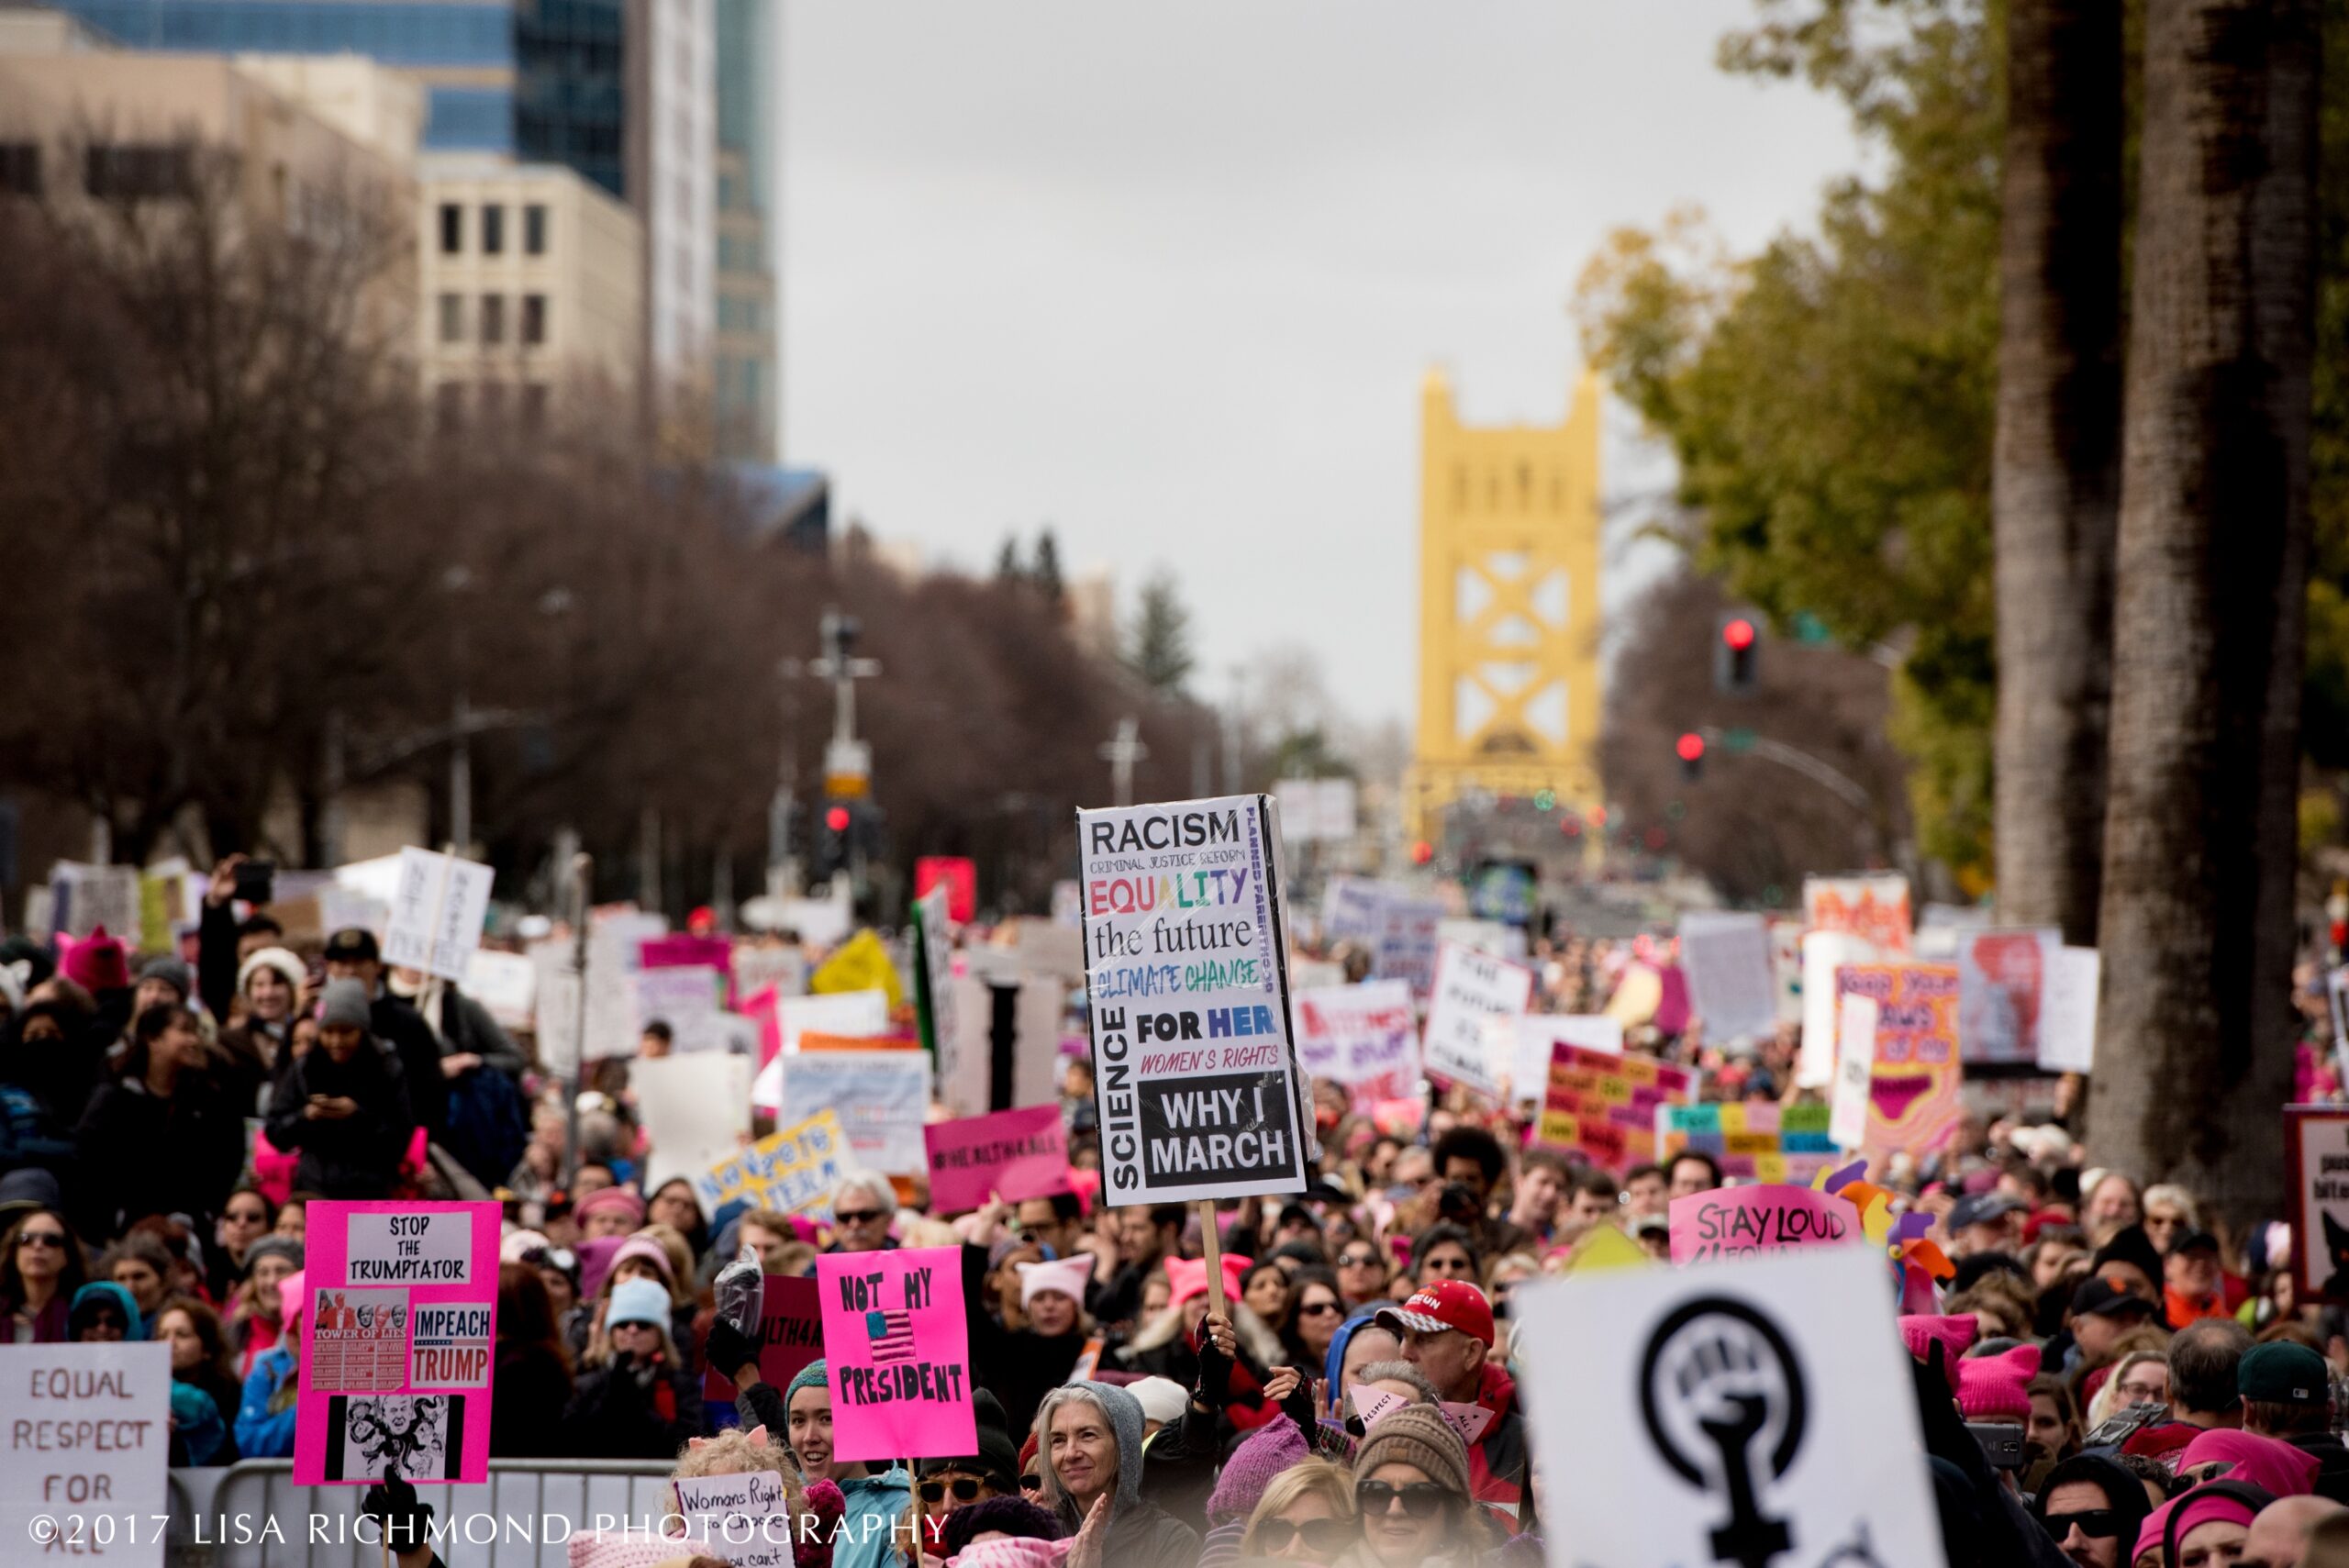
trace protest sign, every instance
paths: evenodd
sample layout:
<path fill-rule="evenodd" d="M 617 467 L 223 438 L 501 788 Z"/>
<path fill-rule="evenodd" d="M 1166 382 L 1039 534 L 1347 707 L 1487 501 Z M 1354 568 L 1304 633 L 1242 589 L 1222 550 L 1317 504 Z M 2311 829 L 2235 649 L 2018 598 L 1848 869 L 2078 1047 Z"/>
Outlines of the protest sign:
<path fill-rule="evenodd" d="M 599 911 L 592 917 L 586 958 L 584 1055 L 588 1062 L 634 1056 L 640 1037 L 635 990 L 631 981 L 638 944 L 647 936 L 659 934 L 658 925 L 648 930 L 632 912 Z M 528 951 L 536 971 L 536 1038 L 540 1060 L 551 1072 L 567 1076 L 576 1070 L 580 1048 L 582 986 L 575 964 L 575 942 L 550 940 L 531 944 Z"/>
<path fill-rule="evenodd" d="M 1375 950 L 1384 932 L 1386 889 L 1371 879 L 1346 875 L 1332 875 L 1325 881 L 1320 916 L 1321 938 L 1325 948 L 1344 940 Z"/>
<path fill-rule="evenodd" d="M 1824 1088 L 1831 1083 L 1834 1070 L 1837 1019 L 1836 972 L 1844 965 L 1876 962 L 1883 955 L 1872 945 L 1846 933 L 1809 932 L 1801 939 L 1801 977 L 1802 1034 L 1797 1070 L 1798 1085 L 1808 1088 Z"/>
<path fill-rule="evenodd" d="M 99 928 L 129 943 L 140 929 L 140 876 L 137 867 L 59 862 L 52 866 L 49 879 L 50 904 L 48 924 L 52 933 L 84 940 Z"/>
<path fill-rule="evenodd" d="M 774 1388 L 787 1388 L 793 1376 L 823 1354 L 819 1303 L 816 1281 L 807 1277 L 769 1274 L 763 1276 L 758 1363 L 762 1380 Z M 730 1406 L 737 1391 L 729 1377 L 714 1366 L 705 1373 L 704 1398 Z"/>
<path fill-rule="evenodd" d="M 1671 1260 L 1675 1264 L 1762 1254 L 1851 1241 L 1862 1236 L 1858 1211 L 1850 1201 L 1804 1185 L 1767 1184 L 1705 1191 L 1673 1200 L 1668 1212 Z"/>
<path fill-rule="evenodd" d="M 1831 1106 L 1830 1138 L 1837 1147 L 1847 1151 L 1862 1147 L 1865 1139 L 1879 1011 L 1874 997 L 1854 994 L 1842 996 L 1838 1034 L 1840 1043 Z"/>
<path fill-rule="evenodd" d="M 1970 1064 L 2036 1064 L 2046 979 L 2063 945 L 2059 929 L 1986 930 L 1961 933 L 1954 947 L 1959 976 L 1959 1036 L 1962 1060 Z"/>
<path fill-rule="evenodd" d="M 1837 995 L 1861 995 L 1874 999 L 1877 1008 L 1865 1137 L 1861 1149 L 1872 1164 L 1902 1151 L 1920 1156 L 1937 1150 L 1954 1129 L 1962 1111 L 1960 1094 L 1961 1067 L 1956 1035 L 1958 974 L 1954 965 L 1898 962 L 1843 966 L 1836 972 Z"/>
<path fill-rule="evenodd" d="M 807 965 L 805 955 L 795 947 L 739 944 L 733 950 L 730 960 L 734 995 L 738 1001 L 772 985 L 779 997 L 802 995 L 807 991 Z"/>
<path fill-rule="evenodd" d="M 2054 951 L 2044 981 L 2036 1063 L 2043 1072 L 2092 1072 L 2100 978 L 2100 956 L 2098 949 L 2063 946 Z"/>
<path fill-rule="evenodd" d="M 1851 934 L 1891 954 L 1905 953 L 1910 946 L 1912 927 L 1909 889 L 1906 876 L 1897 873 L 1836 877 L 1807 877 L 1803 885 L 1806 929 Z"/>
<path fill-rule="evenodd" d="M 1706 1040 L 1711 1044 L 1772 1035 L 1777 1023 L 1777 999 L 1772 962 L 1771 938 L 1766 918 L 1759 914 L 1692 911 L 1679 917 L 1680 965 L 1686 973 L 1691 1007 L 1704 1022 Z"/>
<path fill-rule="evenodd" d="M 707 967 L 724 976 L 730 971 L 733 945 L 731 939 L 721 936 L 700 937 L 685 933 L 674 933 L 641 940 L 638 945 L 638 968 L 643 972 L 690 967 Z"/>
<path fill-rule="evenodd" d="M 1431 993 L 1439 944 L 1437 929 L 1447 910 L 1440 900 L 1414 895 L 1402 890 L 1389 890 L 1383 902 L 1381 925 L 1372 973 L 1373 977 L 1401 979 L 1411 986 L 1415 997 L 1425 998 Z"/>
<path fill-rule="evenodd" d="M 1009 1204 L 1070 1191 L 1067 1143 L 1060 1108 L 1056 1103 L 925 1125 L 923 1129 L 933 1210 L 942 1216 L 979 1209 L 996 1196 Z"/>
<path fill-rule="evenodd" d="M 306 1295 L 294 1466 L 296 1485 L 363 1485 L 393 1475 L 416 1483 L 486 1481 L 500 1218 L 497 1204 L 317 1200 L 307 1214 Z"/>
<path fill-rule="evenodd" d="M 2289 1184 L 2288 1216 L 2294 1240 L 2294 1283 L 2298 1300 L 2349 1303 L 2349 1106 L 2299 1105 L 2284 1107 L 2284 1128 Z"/>
<path fill-rule="evenodd" d="M 902 989 L 895 963 L 878 936 L 869 929 L 861 930 L 841 946 L 809 974 L 808 990 L 816 995 L 872 993 L 884 997 L 884 1018 L 901 1002 Z"/>
<path fill-rule="evenodd" d="M 1061 980 L 1022 973 L 1017 962 L 997 949 L 981 948 L 969 951 L 970 972 L 952 978 L 955 1033 L 940 1054 L 938 1093 L 941 1103 L 956 1115 L 973 1116 L 1053 1099 L 1061 1088 L 1060 1021 L 1068 989 Z"/>
<path fill-rule="evenodd" d="M 682 1039 L 692 1026 L 719 1012 L 723 970 L 704 963 L 660 968 L 644 968 L 627 978 L 634 999 L 639 1030 L 656 1020 L 668 1023 L 674 1038 Z"/>
<path fill-rule="evenodd" d="M 465 995 L 480 1004 L 499 1025 L 509 1029 L 531 1028 L 535 1014 L 537 969 L 528 955 L 478 948 L 469 957 L 462 984 Z"/>
<path fill-rule="evenodd" d="M 1685 1151 L 1711 1156 L 1726 1179 L 1804 1184 L 1837 1160 L 1829 1135 L 1829 1107 L 1820 1105 L 1731 1102 L 1663 1106 L 1657 1115 L 1655 1161 L 1668 1168 L 1673 1158 Z"/>
<path fill-rule="evenodd" d="M 1281 828 L 1290 843 L 1341 841 L 1354 837 L 1357 821 L 1357 795 L 1355 780 L 1340 777 L 1322 779 L 1297 778 L 1275 781 L 1272 792 L 1280 804 Z"/>
<path fill-rule="evenodd" d="M 841 1037 L 867 1038 L 883 1035 L 888 1028 L 888 1000 L 885 993 L 876 988 L 781 998 L 777 1011 L 783 1052 L 797 1051 L 802 1034 L 816 1033 Z"/>
<path fill-rule="evenodd" d="M 1330 989 L 1347 984 L 1344 964 L 1324 959 L 1301 958 L 1292 955 L 1289 963 L 1292 993 L 1310 989 Z"/>
<path fill-rule="evenodd" d="M 1510 1028 L 1509 1099 L 1512 1105 L 1539 1104 L 1546 1097 L 1550 1067 L 1555 1046 L 1562 1042 L 1610 1055 L 1620 1055 L 1623 1048 L 1623 1024 L 1618 1019 L 1603 1015 L 1527 1014 L 1486 1026 Z"/>
<path fill-rule="evenodd" d="M 1301 1063 L 1308 1075 L 1345 1084 L 1355 1098 L 1397 1098 L 1414 1093 L 1419 1076 L 1417 1023 L 1408 984 L 1397 980 L 1377 980 L 1358 984 L 1297 990 L 1294 995 Z"/>
<path fill-rule="evenodd" d="M 1620 1174 L 1630 1167 L 1654 1160 L 1659 1106 L 1694 1098 L 1698 1073 L 1636 1053 L 1612 1054 L 1561 1042 L 1554 1047 L 1547 1090 L 1536 1132 L 1537 1142 L 1564 1151 L 1581 1151 L 1590 1162 Z"/>
<path fill-rule="evenodd" d="M 705 1553 L 734 1568 L 793 1568 L 796 1527 L 781 1472 L 772 1470 L 675 1479 L 678 1513 L 685 1521 L 685 1540 L 696 1553 Z"/>
<path fill-rule="evenodd" d="M 1520 1289 L 1512 1305 L 1530 1354 L 1525 1401 L 1546 1487 L 1544 1518 L 1573 1521 L 1573 1562 L 1620 1565 L 1877 1563 L 1941 1568 L 1940 1528 L 1923 1462 L 1912 1378 L 1897 1330 L 1882 1251 L 1845 1245 L 1687 1268 L 1611 1270 Z"/>
<path fill-rule="evenodd" d="M 1311 1121 L 1290 1030 L 1277 816 L 1266 796 L 1247 795 L 1079 812 L 1085 949 L 1106 1201 L 1117 1205 L 1303 1192 Z"/>
<path fill-rule="evenodd" d="M 636 1095 L 639 1123 L 651 1142 L 642 1190 L 651 1193 L 674 1177 L 694 1180 L 713 1165 L 728 1160 L 746 1141 L 751 1129 L 751 1062 L 745 1057 L 714 1052 L 641 1059 L 629 1062 L 629 1086 Z"/>
<path fill-rule="evenodd" d="M 410 845 L 400 850 L 397 877 L 382 948 L 384 962 L 462 981 L 469 955 L 479 946 L 494 879 L 491 867 Z"/>
<path fill-rule="evenodd" d="M 0 1532 L 19 1562 L 54 1559 L 139 1568 L 160 1568 L 166 1559 L 163 1529 L 171 1432 L 171 1350 L 161 1342 L 0 1344 L 0 1386 L 9 1408 L 0 1456 Z M 237 1418 L 234 1409 L 221 1412 L 224 1429 Z"/>
<path fill-rule="evenodd" d="M 917 898 L 912 906 L 912 929 L 916 947 L 915 977 L 918 1022 L 925 1045 L 939 1058 L 939 1073 L 941 1085 L 948 1080 L 947 1057 L 956 1049 L 956 1001 L 948 894 L 941 884 Z"/>
<path fill-rule="evenodd" d="M 1530 948 L 1524 929 L 1490 918 L 1444 918 L 1437 923 L 1438 944 L 1452 942 L 1508 960 L 1518 961 L 1528 957 Z"/>
<path fill-rule="evenodd" d="M 1030 917 L 1015 917 L 999 929 L 1009 930 L 1010 949 L 1022 976 L 1041 976 L 1074 982 L 1082 980 L 1085 974 L 1084 940 L 1081 929 L 1061 922 Z"/>
<path fill-rule="evenodd" d="M 749 1206 L 794 1214 L 826 1203 L 833 1184 L 852 1165 L 848 1136 L 836 1111 L 828 1106 L 793 1125 L 779 1129 L 738 1153 L 718 1162 L 696 1179 L 696 1191 L 707 1214 L 738 1198 Z"/>
<path fill-rule="evenodd" d="M 835 1460 L 885 1460 L 961 1455 L 976 1451 L 975 1416 L 968 1373 L 968 1345 L 959 1247 L 822 1255 L 817 1262 L 827 1375 L 831 1396 Z"/>
<path fill-rule="evenodd" d="M 914 890 L 917 900 L 924 899 L 934 891 L 942 891 L 945 896 L 943 913 L 948 920 L 965 925 L 976 917 L 976 862 L 965 857 L 926 856 L 916 859 L 914 870 Z"/>
<path fill-rule="evenodd" d="M 1779 918 L 1769 922 L 1776 1018 L 1778 1026 L 1799 1025 L 1803 1018 L 1802 929 L 1797 920 Z"/>
<path fill-rule="evenodd" d="M 1501 1078 L 1513 1058 L 1513 1047 L 1497 1061 L 1486 1027 L 1487 1019 L 1514 1019 L 1525 1012 L 1535 979 L 1531 968 L 1449 940 L 1441 945 L 1422 1045 L 1422 1068 L 1431 1080 L 1461 1085 L 1497 1099 L 1504 1093 Z"/>
<path fill-rule="evenodd" d="M 752 1104 L 788 1107 L 828 1106 L 837 1112 L 858 1166 L 885 1175 L 912 1175 L 925 1169 L 925 1151 L 921 1134 L 930 1091 L 930 1059 L 918 1050 L 833 1051 L 781 1055 L 760 1073 L 759 1084 L 774 1084 L 773 1099 L 753 1089 Z"/>

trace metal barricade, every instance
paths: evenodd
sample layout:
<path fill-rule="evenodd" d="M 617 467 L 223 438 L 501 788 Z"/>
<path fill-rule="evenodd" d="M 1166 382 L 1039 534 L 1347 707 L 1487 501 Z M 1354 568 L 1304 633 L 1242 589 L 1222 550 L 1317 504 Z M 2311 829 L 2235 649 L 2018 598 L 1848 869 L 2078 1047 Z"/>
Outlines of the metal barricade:
<path fill-rule="evenodd" d="M 449 1568 L 567 1568 L 569 1538 L 604 1529 L 656 1529 L 669 1505 L 669 1463 L 628 1461 L 492 1459 L 487 1485 L 419 1485 L 418 1496 L 435 1510 L 435 1547 Z M 286 1461 L 245 1461 L 225 1470 L 176 1470 L 170 1473 L 168 1560 L 173 1568 L 382 1568 L 384 1558 L 371 1523 L 362 1521 L 357 1508 L 364 1488 L 349 1485 L 295 1487 Z"/>

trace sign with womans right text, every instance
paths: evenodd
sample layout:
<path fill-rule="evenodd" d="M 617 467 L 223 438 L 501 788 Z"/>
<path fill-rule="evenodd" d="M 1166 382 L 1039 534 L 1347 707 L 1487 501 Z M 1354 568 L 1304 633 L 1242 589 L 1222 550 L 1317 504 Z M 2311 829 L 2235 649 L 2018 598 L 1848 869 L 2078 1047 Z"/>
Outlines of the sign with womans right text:
<path fill-rule="evenodd" d="M 1243 795 L 1079 813 L 1084 930 L 1106 1202 L 1115 1205 L 1299 1193 L 1306 1187 L 1305 1113 L 1290 1019 L 1277 820 L 1268 796 Z"/>

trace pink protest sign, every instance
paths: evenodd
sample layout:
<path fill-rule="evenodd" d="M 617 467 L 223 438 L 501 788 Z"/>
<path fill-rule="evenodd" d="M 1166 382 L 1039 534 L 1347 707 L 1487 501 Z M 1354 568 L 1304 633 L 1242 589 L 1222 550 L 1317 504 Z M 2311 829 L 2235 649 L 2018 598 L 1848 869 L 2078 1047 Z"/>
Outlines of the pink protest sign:
<path fill-rule="evenodd" d="M 930 1124 L 924 1127 L 933 1209 L 941 1215 L 982 1208 L 994 1194 L 1009 1203 L 1071 1191 L 1064 1126 L 1057 1105 L 1045 1105 Z"/>
<path fill-rule="evenodd" d="M 309 1206 L 294 1473 L 296 1485 L 365 1485 L 395 1474 L 413 1483 L 487 1481 L 500 1218 L 496 1203 L 320 1202 Z"/>
<path fill-rule="evenodd" d="M 647 970 L 708 965 L 726 974 L 730 971 L 732 941 L 725 937 L 697 937 L 683 933 L 642 940 L 639 945 L 640 966 Z"/>
<path fill-rule="evenodd" d="M 1858 1211 L 1849 1200 L 1810 1188 L 1775 1184 L 1709 1190 L 1673 1200 L 1668 1216 L 1672 1262 L 1770 1254 L 1807 1247 L 1839 1244 L 1857 1240 L 1863 1235 Z"/>
<path fill-rule="evenodd" d="M 813 1279 L 768 1273 L 763 1278 L 758 1364 L 761 1380 L 774 1387 L 785 1388 L 798 1373 L 823 1354 L 818 1286 Z M 737 1392 L 730 1379 L 713 1367 L 705 1372 L 704 1399 L 731 1407 Z"/>
<path fill-rule="evenodd" d="M 833 1408 L 834 1458 L 841 1460 L 944 1457 L 974 1452 L 976 1441 L 959 1247 L 828 1254 L 817 1259 L 827 1371 Z"/>

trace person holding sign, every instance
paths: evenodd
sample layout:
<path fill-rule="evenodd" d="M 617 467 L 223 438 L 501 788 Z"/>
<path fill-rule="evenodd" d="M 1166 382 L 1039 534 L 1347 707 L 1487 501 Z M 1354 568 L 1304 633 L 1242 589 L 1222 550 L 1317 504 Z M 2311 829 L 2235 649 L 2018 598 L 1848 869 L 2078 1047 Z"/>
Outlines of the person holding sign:
<path fill-rule="evenodd" d="M 1144 1416 L 1139 1401 L 1122 1388 L 1089 1380 L 1068 1384 L 1045 1396 L 1034 1426 L 1041 1485 L 1040 1499 L 1073 1534 L 1102 1496 L 1113 1498 L 1102 1560 L 1117 1568 L 1194 1568 L 1200 1546 L 1197 1532 L 1142 1497 Z"/>

